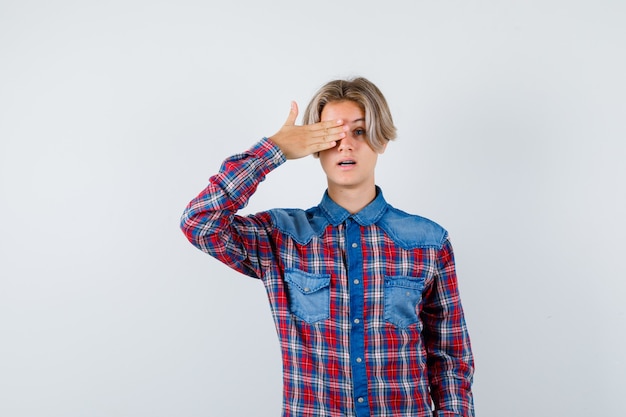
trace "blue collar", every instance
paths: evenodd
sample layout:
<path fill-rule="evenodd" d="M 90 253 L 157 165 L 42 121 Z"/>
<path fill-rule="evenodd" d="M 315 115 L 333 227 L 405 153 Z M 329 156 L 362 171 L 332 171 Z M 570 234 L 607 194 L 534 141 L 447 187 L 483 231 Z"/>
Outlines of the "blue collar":
<path fill-rule="evenodd" d="M 327 217 L 330 223 L 336 226 L 351 218 L 361 225 L 366 226 L 376 223 L 382 216 L 387 209 L 388 205 L 383 196 L 382 190 L 376 185 L 376 197 L 365 207 L 357 213 L 351 214 L 345 209 L 333 201 L 329 196 L 327 191 L 325 192 L 322 200 L 319 206 Z"/>

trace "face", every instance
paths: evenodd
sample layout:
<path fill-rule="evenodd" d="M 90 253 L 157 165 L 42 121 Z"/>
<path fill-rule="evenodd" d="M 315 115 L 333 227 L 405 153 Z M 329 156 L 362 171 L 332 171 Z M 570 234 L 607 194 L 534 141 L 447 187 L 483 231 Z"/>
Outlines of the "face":
<path fill-rule="evenodd" d="M 328 180 L 329 191 L 335 191 L 352 189 L 370 191 L 375 187 L 374 173 L 378 155 L 369 145 L 366 139 L 367 135 L 365 128 L 365 113 L 358 104 L 352 101 L 341 101 L 339 102 L 331 102 L 325 105 L 321 114 L 321 121 L 342 119 L 348 128 L 346 135 L 335 147 L 319 153 L 319 158 Z M 384 148 L 380 152 L 384 152 Z"/>

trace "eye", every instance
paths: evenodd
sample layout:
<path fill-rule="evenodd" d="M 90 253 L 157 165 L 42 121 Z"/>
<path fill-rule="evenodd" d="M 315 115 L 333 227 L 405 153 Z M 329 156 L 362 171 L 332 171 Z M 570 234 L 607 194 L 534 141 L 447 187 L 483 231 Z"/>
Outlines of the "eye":
<path fill-rule="evenodd" d="M 354 133 L 355 136 L 361 136 L 365 135 L 365 130 L 361 128 L 356 128 L 358 129 L 355 129 L 353 133 Z"/>

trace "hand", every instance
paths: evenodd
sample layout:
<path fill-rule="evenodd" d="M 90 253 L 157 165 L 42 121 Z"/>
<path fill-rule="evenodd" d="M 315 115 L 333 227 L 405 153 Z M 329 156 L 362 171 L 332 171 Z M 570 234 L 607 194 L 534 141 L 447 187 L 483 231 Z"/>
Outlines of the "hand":
<path fill-rule="evenodd" d="M 287 159 L 296 159 L 328 149 L 336 146 L 337 142 L 345 137 L 348 127 L 343 125 L 343 120 L 338 120 L 319 122 L 314 124 L 301 126 L 296 126 L 295 123 L 298 113 L 298 108 L 296 102 L 292 102 L 290 113 L 283 127 L 275 134 L 269 138 L 275 145 L 279 147 Z"/>

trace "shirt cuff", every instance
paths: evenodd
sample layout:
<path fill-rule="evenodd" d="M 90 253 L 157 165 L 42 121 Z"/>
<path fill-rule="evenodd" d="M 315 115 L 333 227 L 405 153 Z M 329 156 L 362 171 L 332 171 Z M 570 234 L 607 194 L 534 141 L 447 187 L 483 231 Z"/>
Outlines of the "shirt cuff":
<path fill-rule="evenodd" d="M 249 149 L 250 152 L 262 160 L 266 161 L 268 170 L 272 170 L 283 164 L 287 160 L 285 156 L 278 146 L 276 146 L 269 138 L 265 137 L 258 142 Z"/>

